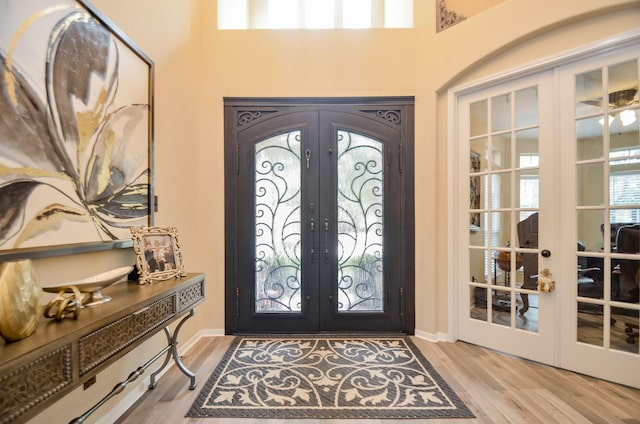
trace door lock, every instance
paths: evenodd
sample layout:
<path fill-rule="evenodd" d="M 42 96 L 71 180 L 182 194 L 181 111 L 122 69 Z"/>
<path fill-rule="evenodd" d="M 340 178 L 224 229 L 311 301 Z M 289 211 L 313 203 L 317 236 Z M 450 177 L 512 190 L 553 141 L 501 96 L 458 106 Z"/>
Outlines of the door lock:
<path fill-rule="evenodd" d="M 541 251 L 541 256 L 542 256 L 546 258 L 550 257 L 551 256 L 551 252 L 549 250 L 545 249 Z"/>

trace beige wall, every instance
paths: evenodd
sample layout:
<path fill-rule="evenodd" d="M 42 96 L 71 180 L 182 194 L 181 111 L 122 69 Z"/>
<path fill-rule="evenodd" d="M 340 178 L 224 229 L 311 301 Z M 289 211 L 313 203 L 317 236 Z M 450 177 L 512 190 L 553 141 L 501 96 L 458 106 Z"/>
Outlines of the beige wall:
<path fill-rule="evenodd" d="M 155 225 L 177 225 L 187 270 L 207 272 L 207 300 L 183 329 L 182 340 L 187 340 L 202 329 L 224 329 L 224 252 L 223 97 L 260 96 L 416 96 L 415 157 L 416 165 L 416 329 L 427 334 L 447 333 L 448 298 L 447 241 L 447 115 L 446 90 L 453 85 L 466 82 L 636 28 L 640 19 L 640 2 L 628 0 L 507 0 L 443 32 L 435 33 L 435 0 L 416 0 L 414 29 L 386 30 L 216 31 L 216 1 L 208 0 L 92 0 L 95 5 L 155 61 L 155 180 L 159 203 Z M 150 358 L 164 341 L 160 334 L 100 375 L 88 391 L 79 389 L 33 421 L 48 422 L 53 415 L 65 421 L 83 412 L 144 361 Z M 81 255 L 44 260 L 37 263 L 43 282 L 64 281 L 132 262 L 129 251 Z M 91 422 L 118 403 L 115 399 L 99 410 Z M 200 383 L 209 376 L 199 375 Z"/>

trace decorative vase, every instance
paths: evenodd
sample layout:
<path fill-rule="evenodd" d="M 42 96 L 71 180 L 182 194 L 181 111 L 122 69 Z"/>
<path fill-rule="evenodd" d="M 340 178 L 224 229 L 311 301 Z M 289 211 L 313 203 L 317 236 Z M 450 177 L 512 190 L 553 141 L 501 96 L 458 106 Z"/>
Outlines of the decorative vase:
<path fill-rule="evenodd" d="M 33 264 L 31 260 L 23 260 L 21 261 L 3 263 L 0 267 L 0 336 L 8 341 L 15 341 L 30 336 L 35 330 L 41 315 L 42 292 L 40 288 Z"/>

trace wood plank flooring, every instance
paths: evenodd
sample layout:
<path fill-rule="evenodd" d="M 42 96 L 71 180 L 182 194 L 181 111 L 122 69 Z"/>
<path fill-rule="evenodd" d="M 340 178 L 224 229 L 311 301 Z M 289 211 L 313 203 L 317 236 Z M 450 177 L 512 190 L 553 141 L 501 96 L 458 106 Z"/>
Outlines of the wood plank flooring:
<path fill-rule="evenodd" d="M 563 423 L 640 424 L 640 391 L 578 374 L 501 354 L 468 343 L 433 343 L 413 337 L 414 342 L 441 375 L 475 414 L 476 419 L 401 420 L 408 424 L 538 423 L 542 424 Z M 192 391 L 188 390 L 188 379 L 174 366 L 160 379 L 156 388 L 149 391 L 116 422 L 120 424 L 166 423 L 177 424 L 275 424 L 279 423 L 294 424 L 291 420 L 188 418 L 184 417 L 231 341 L 231 336 L 203 338 L 183 357 L 183 361 L 197 376 L 198 387 Z M 304 424 L 323 423 L 354 423 L 346 420 L 303 420 Z M 356 424 L 390 423 L 395 420 L 381 420 L 359 419 Z"/>

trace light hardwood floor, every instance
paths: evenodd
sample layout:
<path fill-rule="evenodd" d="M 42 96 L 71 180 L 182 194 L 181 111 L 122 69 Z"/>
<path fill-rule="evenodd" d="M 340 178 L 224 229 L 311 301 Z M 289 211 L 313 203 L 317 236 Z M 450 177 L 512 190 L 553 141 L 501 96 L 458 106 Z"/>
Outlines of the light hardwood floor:
<path fill-rule="evenodd" d="M 415 343 L 434 367 L 476 415 L 476 419 L 404 420 L 400 422 L 412 424 L 536 423 L 608 423 L 640 424 L 640 390 L 630 388 L 498 353 L 466 343 L 433 343 L 413 337 Z M 183 358 L 184 363 L 197 375 L 198 387 L 192 391 L 188 390 L 188 379 L 173 366 L 159 381 L 156 388 L 149 391 L 126 413 L 116 422 L 120 424 L 162 423 L 181 424 L 239 424 L 278 423 L 293 424 L 296 420 L 186 418 L 184 417 L 231 341 L 232 336 L 202 338 Z M 298 420 L 305 424 L 354 422 L 343 420 Z M 356 420 L 357 424 L 389 423 L 395 420 L 364 420 Z"/>

